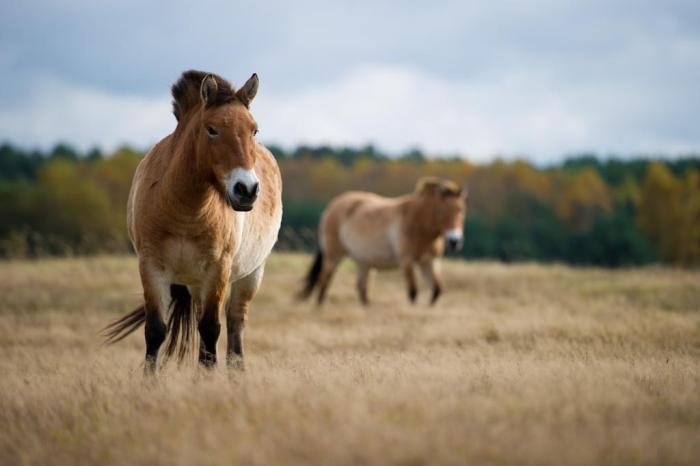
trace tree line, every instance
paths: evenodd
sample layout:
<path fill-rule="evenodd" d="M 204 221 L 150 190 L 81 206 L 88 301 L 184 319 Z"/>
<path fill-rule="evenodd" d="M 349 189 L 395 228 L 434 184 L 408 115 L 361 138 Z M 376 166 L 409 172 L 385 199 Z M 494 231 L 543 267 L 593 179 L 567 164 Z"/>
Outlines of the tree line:
<path fill-rule="evenodd" d="M 485 258 L 506 261 L 553 261 L 614 267 L 659 262 L 687 266 L 700 264 L 700 156 L 669 160 L 663 157 L 601 158 L 589 153 L 571 157 L 560 163 L 539 167 L 522 160 L 475 164 L 460 158 L 433 158 L 416 149 L 393 159 L 372 146 L 339 148 L 301 146 L 289 152 L 273 145 L 270 149 L 279 162 L 284 181 L 284 203 L 283 226 L 278 247 L 282 249 L 314 249 L 317 223 L 328 200 L 346 190 L 367 190 L 391 197 L 412 191 L 417 179 L 428 174 L 451 179 L 468 187 L 469 195 L 464 247 L 457 255 L 466 258 Z M 144 153 L 125 147 L 105 155 L 97 148 L 83 154 L 62 143 L 48 151 L 26 150 L 7 143 L 0 145 L 0 258 L 129 252 L 125 221 L 126 202 L 133 172 Z"/>

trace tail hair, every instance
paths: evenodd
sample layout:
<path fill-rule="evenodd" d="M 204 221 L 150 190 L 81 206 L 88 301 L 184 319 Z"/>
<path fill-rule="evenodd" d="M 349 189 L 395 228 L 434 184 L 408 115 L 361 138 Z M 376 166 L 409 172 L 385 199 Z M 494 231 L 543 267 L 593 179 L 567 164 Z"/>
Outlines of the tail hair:
<path fill-rule="evenodd" d="M 323 254 L 321 250 L 318 250 L 312 265 L 304 279 L 304 286 L 297 295 L 298 300 L 304 300 L 309 298 L 318 282 L 321 272 L 323 264 Z"/>
<path fill-rule="evenodd" d="M 171 285 L 170 289 L 171 297 L 170 312 L 167 324 L 167 338 L 164 344 L 164 355 L 166 360 L 174 356 L 181 363 L 192 351 L 195 347 L 196 331 L 196 310 L 191 296 L 187 288 L 182 285 Z M 107 325 L 100 332 L 106 345 L 111 345 L 120 341 L 132 333 L 145 323 L 146 317 L 145 306 L 141 305 L 137 309 Z"/>
<path fill-rule="evenodd" d="M 174 356 L 179 363 L 185 360 L 188 355 L 192 354 L 193 349 L 196 347 L 195 342 L 197 334 L 196 329 L 196 311 L 193 300 L 186 286 L 182 285 L 171 285 L 172 309 L 168 322 L 167 327 L 168 338 L 165 343 L 165 357 L 168 359 Z"/>
<path fill-rule="evenodd" d="M 116 343 L 120 341 L 139 328 L 145 321 L 145 306 L 141 305 L 133 311 L 114 321 L 109 324 L 100 331 L 101 336 L 104 338 L 104 344 L 109 345 Z"/>

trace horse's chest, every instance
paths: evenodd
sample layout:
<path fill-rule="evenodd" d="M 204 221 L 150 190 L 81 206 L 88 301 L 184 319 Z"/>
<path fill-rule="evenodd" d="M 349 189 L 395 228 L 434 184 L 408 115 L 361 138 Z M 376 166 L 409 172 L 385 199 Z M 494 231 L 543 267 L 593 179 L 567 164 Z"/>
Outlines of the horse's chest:
<path fill-rule="evenodd" d="M 171 273 L 176 283 L 194 286 L 199 284 L 208 271 L 214 261 L 212 251 L 204 249 L 194 241 L 186 239 L 172 239 L 167 241 L 164 247 L 164 258 L 165 266 Z"/>

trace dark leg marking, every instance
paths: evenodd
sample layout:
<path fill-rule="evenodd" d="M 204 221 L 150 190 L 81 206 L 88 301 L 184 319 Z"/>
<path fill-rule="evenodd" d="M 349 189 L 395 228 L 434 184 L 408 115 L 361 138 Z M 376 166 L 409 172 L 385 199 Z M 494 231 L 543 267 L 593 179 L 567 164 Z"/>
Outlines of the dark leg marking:
<path fill-rule="evenodd" d="M 229 351 L 227 355 L 227 364 L 229 368 L 241 370 L 245 370 L 244 360 L 243 337 L 242 339 L 243 328 L 241 327 L 236 331 L 229 333 L 230 344 L 229 342 Z"/>
<path fill-rule="evenodd" d="M 221 328 L 221 324 L 213 318 L 205 315 L 199 323 L 198 328 L 201 339 L 199 357 L 199 362 L 204 366 L 209 368 L 215 366 L 217 361 L 216 354 L 216 343 L 217 343 Z"/>
<path fill-rule="evenodd" d="M 156 365 L 158 353 L 160 347 L 166 338 L 167 329 L 166 324 L 159 319 L 156 313 L 147 313 L 145 325 L 146 357 L 145 355 L 145 372 L 148 374 L 154 374 L 156 369 Z"/>
<path fill-rule="evenodd" d="M 410 287 L 408 293 L 411 303 L 415 303 L 417 295 L 417 290 L 414 286 Z"/>
<path fill-rule="evenodd" d="M 441 287 L 438 285 L 436 285 L 433 289 L 431 301 L 431 305 L 435 303 L 441 294 L 442 292 Z"/>

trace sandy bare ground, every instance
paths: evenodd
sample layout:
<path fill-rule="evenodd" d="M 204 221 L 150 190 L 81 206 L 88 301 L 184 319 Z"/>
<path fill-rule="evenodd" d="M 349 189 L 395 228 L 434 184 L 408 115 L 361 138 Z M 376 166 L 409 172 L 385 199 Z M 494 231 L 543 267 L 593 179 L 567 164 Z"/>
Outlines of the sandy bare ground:
<path fill-rule="evenodd" d="M 310 258 L 302 255 L 276 255 L 270 260 L 263 288 L 253 307 L 247 333 L 248 371 L 229 375 L 223 366 L 208 374 L 194 366 L 167 365 L 157 384 L 144 383 L 141 372 L 143 345 L 142 331 L 114 347 L 102 348 L 96 333 L 106 322 L 140 303 L 140 288 L 134 258 L 112 257 L 0 263 L 0 464 L 52 465 L 331 464 L 554 464 L 700 464 L 700 273 L 662 268 L 611 271 L 554 266 L 451 262 L 443 263 L 446 294 L 434 309 L 425 305 L 429 294 L 423 290 L 420 305 L 409 306 L 398 274 L 384 273 L 372 277 L 369 309 L 360 307 L 354 292 L 353 265 L 345 263 L 330 291 L 330 300 L 323 310 L 294 302 L 291 297 Z"/>

